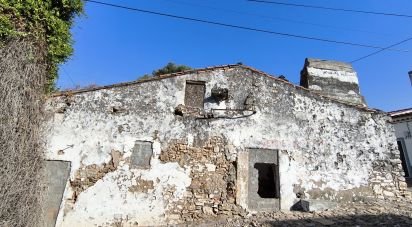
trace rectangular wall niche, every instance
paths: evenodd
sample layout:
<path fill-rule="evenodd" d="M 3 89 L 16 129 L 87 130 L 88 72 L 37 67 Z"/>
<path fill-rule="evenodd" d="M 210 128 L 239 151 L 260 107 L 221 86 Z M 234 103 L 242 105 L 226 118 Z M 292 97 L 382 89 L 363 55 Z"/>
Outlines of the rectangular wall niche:
<path fill-rule="evenodd" d="M 249 169 L 248 173 L 249 177 L 248 184 L 248 209 L 256 211 L 274 211 L 279 210 L 280 206 L 279 168 L 278 157 L 278 150 L 260 149 L 248 149 L 249 163 Z"/>
<path fill-rule="evenodd" d="M 205 82 L 201 81 L 186 81 L 185 100 L 185 105 L 191 107 L 195 107 L 202 108 L 202 110 L 204 106 L 205 90 Z"/>
<path fill-rule="evenodd" d="M 135 144 L 132 150 L 131 161 L 131 168 L 146 169 L 150 168 L 150 160 L 152 156 L 153 152 L 152 147 L 152 143 L 147 141 L 135 141 Z"/>
<path fill-rule="evenodd" d="M 49 161 L 45 161 L 45 182 L 48 187 L 45 192 L 44 207 L 44 221 L 43 226 L 48 227 L 54 227 L 56 222 L 57 217 L 59 212 L 62 199 L 69 176 L 71 167 L 70 162 L 64 161 L 59 161 L 51 160 Z"/>

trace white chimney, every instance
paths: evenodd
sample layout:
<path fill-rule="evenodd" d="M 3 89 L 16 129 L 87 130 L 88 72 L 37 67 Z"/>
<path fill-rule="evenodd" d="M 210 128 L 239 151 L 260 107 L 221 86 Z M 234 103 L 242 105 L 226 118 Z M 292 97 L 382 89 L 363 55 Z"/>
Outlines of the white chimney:
<path fill-rule="evenodd" d="M 343 62 L 306 58 L 304 67 L 301 72 L 301 78 L 300 85 L 304 87 L 338 100 L 358 105 L 366 106 L 365 100 L 360 93 L 358 78 L 356 73 L 351 65 Z"/>

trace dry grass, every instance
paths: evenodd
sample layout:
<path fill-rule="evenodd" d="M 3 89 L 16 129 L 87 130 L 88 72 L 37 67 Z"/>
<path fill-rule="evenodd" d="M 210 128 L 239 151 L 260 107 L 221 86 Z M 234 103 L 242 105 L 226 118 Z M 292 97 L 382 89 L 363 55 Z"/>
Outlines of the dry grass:
<path fill-rule="evenodd" d="M 41 182 L 43 162 L 43 156 L 41 138 L 41 122 L 45 80 L 47 75 L 47 69 L 44 49 L 32 43 L 28 38 L 10 40 L 0 48 L 0 202 L 0 226 L 39 226 L 41 218 Z"/>

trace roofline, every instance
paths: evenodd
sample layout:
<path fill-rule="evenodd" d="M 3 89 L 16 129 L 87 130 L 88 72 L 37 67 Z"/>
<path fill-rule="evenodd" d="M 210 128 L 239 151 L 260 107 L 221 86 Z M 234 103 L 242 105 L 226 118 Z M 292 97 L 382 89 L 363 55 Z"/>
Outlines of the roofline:
<path fill-rule="evenodd" d="M 140 79 L 133 81 L 113 84 L 109 85 L 93 87 L 94 88 L 86 88 L 74 90 L 67 90 L 54 93 L 50 95 L 51 97 L 64 96 L 68 94 L 77 94 L 82 93 L 99 90 L 112 88 L 121 87 L 137 84 L 164 79 L 183 75 L 195 73 L 198 73 L 206 71 L 211 71 L 216 69 L 233 68 L 241 66 L 240 64 L 229 64 L 227 65 L 222 65 L 196 69 L 187 70 L 180 72 L 164 74 L 159 76 L 155 76 L 145 79 Z"/>
<path fill-rule="evenodd" d="M 161 75 L 146 79 L 142 79 L 134 81 L 114 84 L 110 85 L 74 90 L 70 90 L 54 93 L 49 96 L 51 97 L 55 97 L 71 95 L 88 92 L 100 90 L 127 86 L 131 85 L 144 83 L 154 81 L 195 73 L 199 73 L 207 71 L 212 71 L 218 69 L 243 68 L 277 81 L 307 92 L 331 101 L 351 107 L 370 112 L 377 112 L 389 114 L 381 110 L 369 108 L 361 105 L 357 105 L 332 98 L 319 93 L 315 91 L 292 83 L 276 77 L 260 70 L 256 69 L 252 67 L 241 64 L 229 64 L 225 65 L 222 65 L 196 69 L 188 70 L 180 72 Z"/>
<path fill-rule="evenodd" d="M 390 114 L 391 117 L 397 117 L 406 116 L 404 115 L 412 114 L 412 108 L 405 108 L 407 109 L 402 109 L 389 112 L 387 113 Z"/>

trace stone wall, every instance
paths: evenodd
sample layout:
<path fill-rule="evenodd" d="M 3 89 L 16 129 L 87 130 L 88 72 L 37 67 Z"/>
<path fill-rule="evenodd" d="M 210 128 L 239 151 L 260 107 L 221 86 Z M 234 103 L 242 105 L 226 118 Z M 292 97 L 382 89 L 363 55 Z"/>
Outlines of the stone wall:
<path fill-rule="evenodd" d="M 236 191 L 236 163 L 230 157 L 229 148 L 224 138 L 218 137 L 213 137 L 201 147 L 194 147 L 189 145 L 185 142 L 174 141 L 170 143 L 168 149 L 162 152 L 159 159 L 163 162 L 176 162 L 183 168 L 191 167 L 191 171 L 190 175 L 191 183 L 187 189 L 183 200 L 173 203 L 168 212 L 169 217 L 169 221 L 183 220 L 184 221 L 193 221 L 200 218 L 208 218 L 215 216 L 245 215 L 246 213 L 243 209 L 235 204 L 236 199 L 235 195 Z"/>
<path fill-rule="evenodd" d="M 374 198 L 404 196 L 405 186 L 393 129 L 386 114 L 333 101 L 306 90 L 247 67 L 239 65 L 198 70 L 178 75 L 170 75 L 155 79 L 97 89 L 60 94 L 50 99 L 46 107 L 51 116 L 47 126 L 47 159 L 71 161 L 70 179 L 67 184 L 57 222 L 57 226 L 126 224 L 154 225 L 233 215 L 244 215 L 249 210 L 248 199 L 253 192 L 248 189 L 250 161 L 247 154 L 255 149 L 277 150 L 279 167 L 280 208 L 288 210 L 300 197 L 345 202 Z M 187 80 L 205 82 L 205 98 L 204 109 L 185 106 L 185 85 Z M 212 90 L 228 91 L 227 99 L 217 100 L 212 97 Z M 146 160 L 138 165 L 132 164 L 139 160 Z M 143 146 L 146 142 L 152 146 Z"/>

